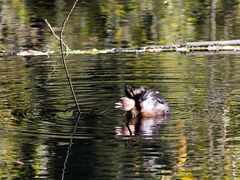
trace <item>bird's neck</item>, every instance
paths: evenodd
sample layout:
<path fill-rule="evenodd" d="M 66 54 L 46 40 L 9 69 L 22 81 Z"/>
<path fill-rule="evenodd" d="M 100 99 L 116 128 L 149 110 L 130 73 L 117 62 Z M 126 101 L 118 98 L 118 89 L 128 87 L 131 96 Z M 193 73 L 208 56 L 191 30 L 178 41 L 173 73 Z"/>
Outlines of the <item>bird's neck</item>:
<path fill-rule="evenodd" d="M 131 114 L 132 118 L 137 118 L 137 117 L 139 114 L 139 112 L 137 108 L 135 107 L 131 110 Z"/>

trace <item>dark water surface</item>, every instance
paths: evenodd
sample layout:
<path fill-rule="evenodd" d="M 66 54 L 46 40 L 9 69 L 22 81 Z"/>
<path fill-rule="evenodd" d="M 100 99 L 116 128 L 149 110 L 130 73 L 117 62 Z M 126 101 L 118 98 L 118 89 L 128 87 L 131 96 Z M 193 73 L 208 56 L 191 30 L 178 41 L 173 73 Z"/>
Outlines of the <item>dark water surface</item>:
<path fill-rule="evenodd" d="M 240 179 L 240 135 L 239 131 L 240 123 L 240 72 L 240 56 L 236 54 L 185 54 L 165 53 L 163 54 L 113 54 L 91 55 L 71 55 L 66 58 L 76 93 L 82 112 L 75 134 L 71 148 L 69 149 L 71 135 L 78 116 L 59 56 L 43 57 L 6 57 L 0 59 L 0 179 L 61 179 L 63 174 L 65 179 Z M 214 37 L 213 24 L 209 24 L 212 17 L 211 5 L 210 1 L 203 4 L 192 1 L 159 3 L 157 0 L 150 3 L 143 1 L 132 1 L 128 3 L 113 1 L 107 3 L 103 1 L 80 2 L 70 19 L 65 34 L 66 41 L 72 49 L 79 49 L 121 47 L 130 47 L 162 43 L 169 43 L 180 40 L 201 40 L 237 38 L 239 33 L 233 16 L 237 9 L 238 2 L 225 4 L 225 10 L 218 6 L 215 24 L 219 29 Z M 0 4 L 1 20 L 1 49 L 19 50 L 28 48 L 44 50 L 58 48 L 58 43 L 48 31 L 42 19 L 47 18 L 54 27 L 60 26 L 61 22 L 71 5 L 63 1 L 8 1 L 2 0 Z M 130 138 L 125 126 L 126 120 L 124 113 L 114 108 L 114 104 L 124 93 L 124 86 L 128 84 L 138 87 L 142 85 L 148 88 L 158 88 L 169 103 L 172 111 L 171 116 L 166 119 L 143 119 L 141 123 L 140 132 Z M 179 5 L 182 5 L 183 12 L 179 12 Z M 179 19 L 186 23 L 181 26 Z M 168 14 L 163 14 L 159 11 L 163 10 Z"/>

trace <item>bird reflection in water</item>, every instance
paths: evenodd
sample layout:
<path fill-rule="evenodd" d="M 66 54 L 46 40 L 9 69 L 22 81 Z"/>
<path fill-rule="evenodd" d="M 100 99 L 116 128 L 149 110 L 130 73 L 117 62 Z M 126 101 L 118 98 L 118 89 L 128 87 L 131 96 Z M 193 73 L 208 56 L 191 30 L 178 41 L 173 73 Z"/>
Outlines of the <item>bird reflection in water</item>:
<path fill-rule="evenodd" d="M 136 118 L 128 119 L 127 124 L 122 127 L 116 127 L 115 131 L 116 133 L 116 135 L 128 136 L 137 135 L 150 136 L 158 134 L 159 131 L 158 131 L 160 127 L 162 127 L 167 122 L 168 118 L 168 116 L 163 116 L 165 117 L 144 118 L 140 118 L 142 117 Z"/>

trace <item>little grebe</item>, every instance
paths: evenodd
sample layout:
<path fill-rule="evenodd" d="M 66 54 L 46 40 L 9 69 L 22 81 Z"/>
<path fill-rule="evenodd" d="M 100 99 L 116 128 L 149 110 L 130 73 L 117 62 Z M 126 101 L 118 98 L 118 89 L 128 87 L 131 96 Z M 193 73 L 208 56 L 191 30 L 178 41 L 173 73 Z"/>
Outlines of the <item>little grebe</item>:
<path fill-rule="evenodd" d="M 166 102 L 164 98 L 159 95 L 159 91 L 155 89 L 146 89 L 142 87 L 135 89 L 130 86 L 126 86 L 125 91 L 127 97 L 121 97 L 119 102 L 117 103 L 116 104 L 115 108 L 118 108 L 125 111 L 130 112 L 130 115 L 134 118 L 138 116 L 143 117 L 149 117 L 164 116 L 169 114 L 170 113 L 170 109 L 167 102 Z"/>

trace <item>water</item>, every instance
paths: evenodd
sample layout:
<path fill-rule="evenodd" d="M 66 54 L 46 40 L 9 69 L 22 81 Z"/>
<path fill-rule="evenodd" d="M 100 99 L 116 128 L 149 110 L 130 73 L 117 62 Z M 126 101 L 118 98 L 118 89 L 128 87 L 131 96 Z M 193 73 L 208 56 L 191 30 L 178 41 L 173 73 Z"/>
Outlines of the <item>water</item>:
<path fill-rule="evenodd" d="M 5 57 L 0 59 L 0 160 L 0 179 L 62 179 L 101 179 L 238 179 L 240 175 L 238 167 L 240 162 L 239 153 L 239 106 L 240 102 L 239 81 L 239 73 L 240 63 L 238 54 L 188 54 L 164 53 L 162 54 L 113 54 L 91 55 L 72 55 L 65 58 L 67 62 L 82 113 L 73 140 L 71 137 L 78 115 L 59 56 L 44 57 Z M 170 2 L 166 6 L 160 5 L 160 10 L 167 6 L 170 10 L 168 15 L 163 16 L 159 10 L 154 8 L 157 2 L 152 2 L 148 4 L 143 1 L 132 3 L 118 3 L 106 5 L 101 1 L 95 1 L 91 4 L 82 0 L 70 19 L 65 34 L 66 40 L 71 48 L 76 49 L 123 47 L 130 47 L 134 46 L 181 40 L 209 40 L 208 33 L 204 34 L 209 27 L 190 21 L 182 27 L 175 27 L 172 23 L 162 24 L 160 29 L 162 39 L 156 31 L 157 27 L 156 18 L 161 18 L 162 23 L 168 19 L 180 17 L 185 20 L 184 16 L 177 16 L 179 2 Z M 72 6 L 62 1 L 38 2 L 33 5 L 32 1 L 10 3 L 6 1 L 0 1 L 2 20 L 0 48 L 11 49 L 33 48 L 40 50 L 53 49 L 58 47 L 58 43 L 48 31 L 41 17 L 47 18 L 52 25 L 59 27 L 66 11 Z M 158 88 L 169 103 L 172 111 L 171 116 L 166 119 L 142 119 L 140 131 L 130 138 L 125 126 L 126 118 L 124 113 L 114 108 L 114 104 L 124 93 L 124 87 L 128 84 L 137 87 L 142 85 L 148 88 Z M 215 36 L 228 38 L 226 32 L 232 37 L 238 37 L 238 30 L 233 29 L 226 29 L 233 26 L 225 26 L 225 35 L 221 28 Z M 225 9 L 229 19 L 237 6 L 229 4 Z M 204 6 L 186 1 L 184 12 L 190 12 L 190 6 Z M 186 32 L 198 26 L 202 27 L 195 34 Z M 210 18 L 205 9 L 196 13 L 202 13 L 202 17 Z M 143 24 L 150 21 L 152 15 L 154 25 Z M 50 6 L 55 9 L 51 14 L 46 8 Z M 217 18 L 216 23 L 220 26 L 222 22 Z M 137 14 L 146 21 L 139 21 Z M 171 33 L 165 31 L 171 25 Z M 10 31 L 11 27 L 19 31 Z M 148 25 L 153 29 L 145 29 Z M 141 33 L 140 29 L 147 30 Z M 138 24 L 142 25 L 139 29 Z"/>

